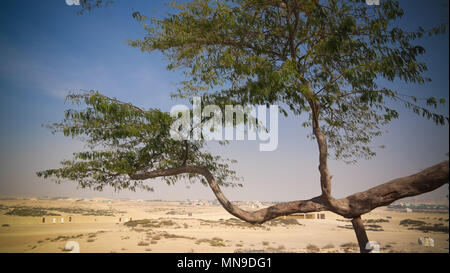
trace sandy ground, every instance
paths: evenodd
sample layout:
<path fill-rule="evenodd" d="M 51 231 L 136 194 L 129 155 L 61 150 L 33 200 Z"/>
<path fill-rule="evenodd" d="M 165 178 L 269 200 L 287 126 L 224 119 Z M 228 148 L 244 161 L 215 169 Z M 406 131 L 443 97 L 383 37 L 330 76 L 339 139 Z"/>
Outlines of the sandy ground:
<path fill-rule="evenodd" d="M 68 241 L 75 241 L 80 245 L 80 252 L 203 252 L 238 252 L 242 251 L 271 252 L 358 252 L 355 235 L 352 229 L 344 228 L 352 225 L 349 221 L 333 213 L 325 212 L 326 219 L 296 219 L 299 224 L 282 224 L 266 223 L 260 226 L 252 226 L 241 221 L 227 220 L 233 217 L 220 206 L 203 206 L 181 205 L 177 202 L 155 202 L 115 201 L 110 204 L 101 201 L 91 201 L 57 200 L 53 201 L 41 200 L 0 200 L 0 252 L 63 252 Z M 374 219 L 383 219 L 390 222 L 375 223 L 381 231 L 367 231 L 369 239 L 380 243 L 381 252 L 449 252 L 448 213 L 409 213 L 390 211 L 386 208 L 379 208 L 364 216 L 363 220 Z M 14 207 L 57 208 L 89 210 L 101 210 L 113 212 L 114 216 L 88 215 L 81 213 L 51 211 L 61 216 L 46 216 L 46 222 L 42 223 L 42 216 L 18 216 L 4 215 Z M 430 224 L 442 224 L 447 227 L 447 232 L 424 232 L 410 229 L 399 224 L 404 219 L 420 220 Z M 426 247 L 418 244 L 418 237 L 432 237 L 435 243 L 435 247 Z M 136 220 L 148 219 L 152 220 L 151 224 L 139 224 L 133 227 L 124 224 L 126 218 Z M 51 223 L 54 217 L 57 223 Z M 59 220 L 64 217 L 64 224 Z"/>

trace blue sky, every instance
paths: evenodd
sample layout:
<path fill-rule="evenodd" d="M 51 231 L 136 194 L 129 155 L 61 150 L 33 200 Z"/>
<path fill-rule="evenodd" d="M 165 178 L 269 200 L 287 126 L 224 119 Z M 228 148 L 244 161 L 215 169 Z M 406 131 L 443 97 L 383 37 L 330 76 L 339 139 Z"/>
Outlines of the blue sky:
<path fill-rule="evenodd" d="M 175 91 L 175 84 L 181 80 L 181 73 L 165 70 L 167 64 L 159 53 L 144 53 L 127 45 L 126 40 L 144 37 L 144 30 L 131 16 L 133 11 L 162 16 L 168 9 L 163 5 L 164 1 L 132 1 L 116 0 L 115 4 L 103 9 L 96 9 L 78 16 L 76 7 L 66 5 L 64 0 L 29 1 L 21 0 L 3 1 L 0 13 L 0 195 L 55 196 L 93 196 L 180 200 L 188 198 L 214 199 L 209 189 L 200 185 L 189 185 L 183 183 L 170 187 L 157 180 L 150 182 L 157 190 L 153 193 L 132 193 L 127 191 L 115 193 L 108 189 L 101 193 L 77 188 L 75 183 L 68 182 L 59 185 L 37 178 L 35 171 L 58 166 L 58 162 L 83 148 L 82 143 L 59 135 L 53 135 L 40 124 L 61 120 L 65 108 L 64 97 L 68 91 L 87 90 L 98 90 L 107 95 L 147 108 L 160 108 L 167 111 L 178 102 L 170 99 L 170 93 Z M 320 193 L 319 176 L 317 169 L 318 156 L 315 142 L 305 138 L 309 132 L 301 127 L 302 117 L 279 117 L 279 148 L 273 152 L 259 152 L 257 142 L 235 142 L 225 147 L 210 146 L 213 151 L 240 161 L 235 168 L 244 179 L 244 189 L 224 189 L 231 200 L 289 200 L 309 198 Z M 389 132 L 375 141 L 374 145 L 383 144 L 387 147 L 378 151 L 378 155 L 371 160 L 360 160 L 356 165 L 348 165 L 341 162 L 330 161 L 330 170 L 333 175 L 333 193 L 337 198 L 369 188 L 397 177 L 408 175 L 447 159 L 449 135 L 448 127 L 439 127 L 405 110 L 399 105 L 401 117 L 385 128 Z M 409 94 L 449 98 L 449 43 L 448 34 L 424 39 L 420 42 L 428 51 L 422 58 L 430 66 L 427 74 L 433 78 L 433 82 L 424 86 L 408 85 L 398 82 L 390 84 L 395 88 Z M 400 1 L 406 12 L 402 25 L 408 27 L 435 25 L 444 19 L 445 11 L 440 0 L 427 1 Z M 431 194 L 427 194 L 425 198 L 440 198 L 448 194 L 448 186 L 444 187 Z M 448 114 L 448 105 L 438 110 Z"/>

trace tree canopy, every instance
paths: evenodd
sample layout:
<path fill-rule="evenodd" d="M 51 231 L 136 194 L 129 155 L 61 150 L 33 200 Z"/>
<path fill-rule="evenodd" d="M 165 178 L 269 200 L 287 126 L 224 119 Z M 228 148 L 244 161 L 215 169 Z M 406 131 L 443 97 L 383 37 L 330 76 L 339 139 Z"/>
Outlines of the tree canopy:
<path fill-rule="evenodd" d="M 398 111 L 389 104 L 389 100 L 397 100 L 415 112 L 441 125 L 448 123 L 448 118 L 440 114 L 434 113 L 424 106 L 435 106 L 446 101 L 430 97 L 422 100 L 381 85 L 378 80 L 399 81 L 422 84 L 432 80 L 423 75 L 428 66 L 417 58 L 426 50 L 415 41 L 424 36 L 445 32 L 445 24 L 429 30 L 420 27 L 415 31 L 409 31 L 399 28 L 397 22 L 405 14 L 396 1 L 381 1 L 381 6 L 369 6 L 363 0 L 299 1 L 270 1 L 248 0 L 220 1 L 196 0 L 186 3 L 170 3 L 174 11 L 163 18 L 147 17 L 138 12 L 132 14 L 145 28 L 147 35 L 142 39 L 130 41 L 130 45 L 145 51 L 161 51 L 169 60 L 168 69 L 183 69 L 187 79 L 178 91 L 179 97 L 203 94 L 205 100 L 219 105 L 232 104 L 281 104 L 281 111 L 287 115 L 289 109 L 295 115 L 310 113 L 310 119 L 303 122 L 303 126 L 312 126 L 313 120 L 317 119 L 336 158 L 351 162 L 360 157 L 370 158 L 375 154 L 370 145 L 372 138 L 381 134 L 380 127 L 398 117 Z"/>
<path fill-rule="evenodd" d="M 190 164 L 205 166 L 216 176 L 220 185 L 225 186 L 240 186 L 239 180 L 234 171 L 229 168 L 229 163 L 235 162 L 203 151 L 204 141 L 178 141 L 171 138 L 170 133 L 170 126 L 174 119 L 167 113 L 154 109 L 145 110 L 132 105 L 105 96 L 93 91 L 71 94 L 66 97 L 75 105 L 83 105 L 82 109 L 69 109 L 65 111 L 65 117 L 61 122 L 45 125 L 55 133 L 60 131 L 66 136 L 79 139 L 86 143 L 89 150 L 75 153 L 73 160 L 63 160 L 61 168 L 42 171 L 36 174 L 45 178 L 54 177 L 58 183 L 65 179 L 77 181 L 80 187 L 101 190 L 106 186 L 111 186 L 117 190 L 126 189 L 134 190 L 138 188 L 146 190 L 153 190 L 149 186 L 142 183 L 141 174 L 151 171 L 170 169 Z M 195 174 L 181 174 L 173 176 L 164 176 L 163 179 L 170 185 L 181 179 L 186 179 L 193 183 L 197 181 L 207 185 L 204 178 Z"/>

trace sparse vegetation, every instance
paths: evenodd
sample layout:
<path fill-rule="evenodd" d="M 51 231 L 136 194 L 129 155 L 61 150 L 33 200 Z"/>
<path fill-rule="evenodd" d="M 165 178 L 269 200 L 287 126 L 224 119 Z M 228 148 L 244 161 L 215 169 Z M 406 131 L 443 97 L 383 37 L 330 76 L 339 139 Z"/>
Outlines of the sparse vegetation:
<path fill-rule="evenodd" d="M 124 223 L 125 226 L 131 227 L 135 227 L 139 225 L 142 227 L 151 228 L 158 228 L 171 226 L 172 227 L 178 227 L 177 223 L 172 220 L 165 220 L 147 219 L 143 219 L 141 220 L 135 220 Z"/>
<path fill-rule="evenodd" d="M 374 224 L 368 224 L 370 225 L 365 225 L 366 230 L 369 231 L 384 231 L 384 228 L 383 230 L 382 226 Z M 353 230 L 353 226 L 351 225 L 345 225 L 343 226 L 336 226 L 339 228 L 348 229 Z"/>
<path fill-rule="evenodd" d="M 384 231 L 384 228 L 383 230 L 382 226 L 374 224 L 368 224 L 370 225 L 365 225 L 367 231 Z"/>
<path fill-rule="evenodd" d="M 177 239 L 175 238 L 186 239 L 195 240 L 195 238 L 193 237 L 186 236 L 173 234 L 167 233 L 163 233 L 162 236 L 167 239 Z"/>
<path fill-rule="evenodd" d="M 345 248 L 357 248 L 360 246 L 356 243 L 352 242 L 348 242 L 348 243 L 341 244 L 340 247 Z"/>
<path fill-rule="evenodd" d="M 83 237 L 83 234 L 79 234 L 79 235 L 70 236 L 66 236 L 62 235 L 52 239 L 48 238 L 45 240 L 50 240 L 51 242 L 62 241 L 66 241 L 70 239 L 77 239 Z"/>
<path fill-rule="evenodd" d="M 400 225 L 405 226 L 417 226 L 426 225 L 426 222 L 418 220 L 406 219 L 400 221 Z"/>
<path fill-rule="evenodd" d="M 418 230 L 426 233 L 431 232 L 436 232 L 449 233 L 449 227 L 441 223 L 431 224 L 418 220 L 407 219 L 400 221 L 400 225 L 406 227 L 410 230 Z"/>
<path fill-rule="evenodd" d="M 138 246 L 149 246 L 149 243 L 148 243 L 144 241 L 140 241 L 138 244 Z"/>
<path fill-rule="evenodd" d="M 34 217 L 45 216 L 60 216 L 60 214 L 52 213 L 40 208 L 28 207 L 17 207 L 19 208 L 14 208 L 11 210 L 5 213 L 5 215 L 16 216 L 30 216 Z"/>
<path fill-rule="evenodd" d="M 276 219 L 269 221 L 268 224 L 272 226 L 285 225 L 302 225 L 296 219 L 290 218 L 285 218 L 287 219 L 281 218 L 276 218 Z"/>
<path fill-rule="evenodd" d="M 332 244 L 328 244 L 324 246 L 323 245 L 322 249 L 331 249 L 336 247 Z"/>
<path fill-rule="evenodd" d="M 224 243 L 223 239 L 218 237 L 215 237 L 211 239 L 200 239 L 195 242 L 197 244 L 205 243 L 209 243 L 210 246 L 219 247 L 225 247 L 226 245 Z"/>
<path fill-rule="evenodd" d="M 53 208 L 51 207 L 47 208 L 27 206 L 12 206 L 8 207 L 9 211 L 4 214 L 6 215 L 39 217 L 46 216 L 61 216 L 61 214 L 55 212 L 70 214 L 80 214 L 84 216 L 114 216 L 114 210 L 102 210 L 78 208 Z"/>
<path fill-rule="evenodd" d="M 188 212 L 183 210 L 181 211 L 171 210 L 166 213 L 168 215 L 188 215 Z"/>
<path fill-rule="evenodd" d="M 219 222 L 215 222 L 222 225 L 234 227 L 249 228 L 256 228 L 260 227 L 259 225 L 255 225 L 248 223 L 236 218 L 230 218 L 226 220 L 219 220 Z M 208 222 L 210 223 L 214 222 L 212 221 Z"/>
<path fill-rule="evenodd" d="M 363 222 L 368 223 L 387 223 L 390 221 L 386 219 L 368 219 Z"/>
<path fill-rule="evenodd" d="M 306 248 L 309 251 L 307 252 L 313 253 L 320 252 L 319 246 L 318 248 L 316 245 L 312 244 L 308 244 Z"/>

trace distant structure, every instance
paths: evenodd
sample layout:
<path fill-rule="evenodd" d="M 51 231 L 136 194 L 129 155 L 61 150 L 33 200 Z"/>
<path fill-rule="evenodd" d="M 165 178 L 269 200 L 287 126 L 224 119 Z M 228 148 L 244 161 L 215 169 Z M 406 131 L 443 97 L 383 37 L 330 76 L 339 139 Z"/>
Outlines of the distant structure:
<path fill-rule="evenodd" d="M 448 213 L 449 209 L 448 205 L 425 204 L 419 204 L 403 203 L 399 203 L 397 204 L 392 204 L 388 206 L 389 211 L 390 210 L 406 212 L 429 212 Z"/>
<path fill-rule="evenodd" d="M 291 215 L 292 216 L 298 219 L 325 219 L 325 214 L 323 213 L 319 214 L 311 213 L 305 213 L 307 214 L 301 213 L 296 213 Z"/>

